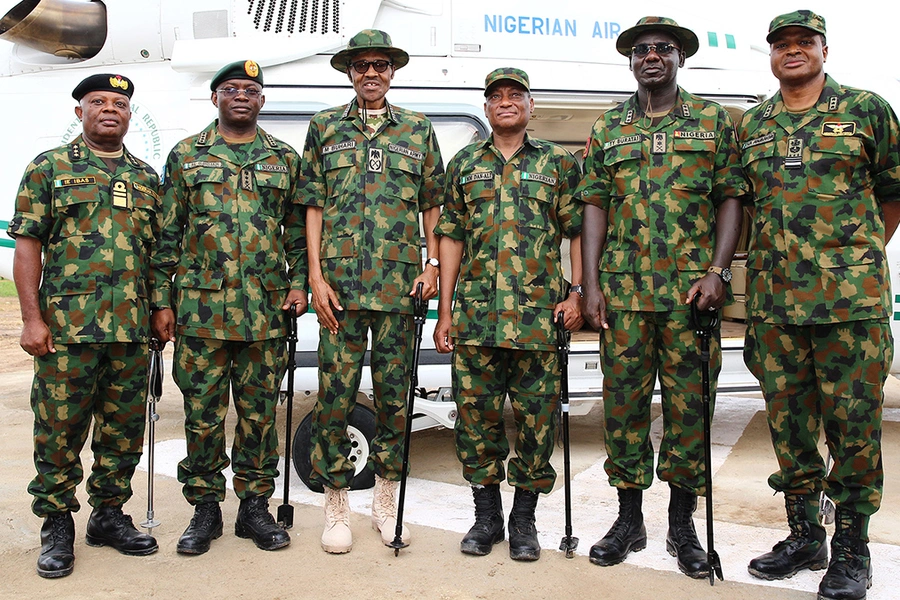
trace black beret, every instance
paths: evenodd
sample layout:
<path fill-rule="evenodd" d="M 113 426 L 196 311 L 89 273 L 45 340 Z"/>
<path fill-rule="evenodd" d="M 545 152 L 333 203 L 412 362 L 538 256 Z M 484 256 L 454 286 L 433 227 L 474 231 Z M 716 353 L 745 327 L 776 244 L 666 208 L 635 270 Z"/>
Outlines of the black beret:
<path fill-rule="evenodd" d="M 245 60 L 231 63 L 221 68 L 214 76 L 211 82 L 210 87 L 211 91 L 215 91 L 221 82 L 230 79 L 243 79 L 255 81 L 261 86 L 263 86 L 263 75 L 261 67 L 254 60 Z"/>
<path fill-rule="evenodd" d="M 72 95 L 76 101 L 80 101 L 86 94 L 96 91 L 106 91 L 119 93 L 131 98 L 134 92 L 134 86 L 131 80 L 124 76 L 116 74 L 107 74 L 91 75 L 80 82 L 73 90 Z"/>

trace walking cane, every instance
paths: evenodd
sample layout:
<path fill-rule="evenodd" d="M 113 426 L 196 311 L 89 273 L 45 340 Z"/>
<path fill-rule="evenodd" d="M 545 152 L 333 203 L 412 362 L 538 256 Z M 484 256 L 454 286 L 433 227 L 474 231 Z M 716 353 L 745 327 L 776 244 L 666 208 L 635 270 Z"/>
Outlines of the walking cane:
<path fill-rule="evenodd" d="M 569 343 L 569 334 L 565 328 L 564 319 L 564 314 L 561 310 L 557 315 L 556 323 L 557 339 L 557 348 L 559 355 L 561 370 L 561 385 L 560 404 L 562 416 L 562 425 L 564 460 L 564 468 L 565 486 L 564 490 L 565 506 L 565 534 L 562 539 L 559 549 L 565 552 L 566 558 L 573 558 L 579 541 L 577 537 L 572 537 L 572 515 L 570 482 L 571 480 L 569 421 L 568 363 Z"/>
<path fill-rule="evenodd" d="M 294 387 L 295 357 L 297 342 L 296 306 L 292 304 L 286 312 L 288 317 L 289 325 L 287 375 L 286 410 L 285 455 L 284 478 L 284 488 L 283 503 L 277 508 L 277 522 L 286 530 L 293 526 L 294 508 L 290 503 L 289 494 L 291 473 L 292 421 L 292 412 Z"/>
<path fill-rule="evenodd" d="M 704 435 L 704 464 L 707 477 L 706 486 L 706 505 L 707 539 L 708 549 L 707 558 L 710 569 L 709 574 L 710 586 L 714 585 L 716 576 L 723 581 L 722 569 L 719 557 L 714 547 L 711 440 L 711 430 L 710 355 L 710 339 L 719 322 L 719 314 L 717 310 L 709 311 L 700 311 L 697 307 L 699 293 L 691 304 L 691 317 L 692 325 L 700 339 L 700 354 L 702 378 L 703 419 Z"/>
<path fill-rule="evenodd" d="M 390 543 L 390 547 L 394 548 L 394 554 L 398 557 L 400 549 L 408 546 L 402 539 L 403 515 L 409 464 L 409 457 L 415 393 L 418 383 L 418 374 L 419 354 L 428 307 L 427 301 L 423 300 L 423 283 L 419 282 L 416 287 L 413 304 L 414 310 L 414 336 L 413 359 L 410 376 L 410 385 L 407 406 L 407 417 L 405 431 L 404 446 L 396 524 L 394 540 Z"/>
<path fill-rule="evenodd" d="M 149 348 L 149 380 L 147 404 L 148 405 L 148 496 L 147 519 L 140 524 L 151 533 L 153 528 L 159 526 L 160 522 L 154 518 L 154 465 L 155 425 L 159 417 L 156 409 L 156 403 L 161 399 L 162 391 L 163 363 L 159 339 L 151 338 Z"/>

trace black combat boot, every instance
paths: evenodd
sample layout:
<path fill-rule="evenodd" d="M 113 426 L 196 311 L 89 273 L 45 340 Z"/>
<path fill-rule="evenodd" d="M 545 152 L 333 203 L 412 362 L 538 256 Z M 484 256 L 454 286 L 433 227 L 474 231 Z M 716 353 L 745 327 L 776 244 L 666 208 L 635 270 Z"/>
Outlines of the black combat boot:
<path fill-rule="evenodd" d="M 74 566 L 74 542 L 75 534 L 74 521 L 70 512 L 50 514 L 45 518 L 41 531 L 41 551 L 37 563 L 37 573 L 43 578 L 55 578 L 67 576 L 72 573 Z"/>
<path fill-rule="evenodd" d="M 223 532 L 223 521 L 219 502 L 201 502 L 195 505 L 194 513 L 189 525 L 177 542 L 177 552 L 181 554 L 198 555 L 207 552 L 210 548 L 211 541 L 220 538 Z"/>
<path fill-rule="evenodd" d="M 710 570 L 706 554 L 699 542 L 693 522 L 692 515 L 697 505 L 697 497 L 695 493 L 670 484 L 670 490 L 671 494 L 668 512 L 669 525 L 666 542 L 666 547 L 669 554 L 677 558 L 677 564 L 680 570 L 690 577 L 700 579 L 708 577 Z"/>
<path fill-rule="evenodd" d="M 253 496 L 241 500 L 235 525 L 235 536 L 242 538 L 251 538 L 258 548 L 265 550 L 275 550 L 289 545 L 291 540 L 289 533 L 277 525 L 268 508 L 268 499 L 263 496 Z"/>
<path fill-rule="evenodd" d="M 541 549 L 538 541 L 535 523 L 535 511 L 538 499 L 538 493 L 516 487 L 515 491 L 514 502 L 509 518 L 508 526 L 509 530 L 509 551 L 511 559 L 522 561 L 535 561 L 539 559 Z"/>
<path fill-rule="evenodd" d="M 818 593 L 818 600 L 864 600 L 872 584 L 873 572 L 867 541 L 868 516 L 845 509 L 838 505 L 835 520 L 835 531 L 831 544 L 832 555 L 828 569 L 819 586 Z"/>
<path fill-rule="evenodd" d="M 499 484 L 492 484 L 486 486 L 476 485 L 472 487 L 475 506 L 475 522 L 461 542 L 460 549 L 462 553 L 479 556 L 483 556 L 490 553 L 494 544 L 504 540 L 505 536 L 503 511 Z"/>
<path fill-rule="evenodd" d="M 158 547 L 157 541 L 151 535 L 138 531 L 133 524 L 132 518 L 128 515 L 124 514 L 120 506 L 100 506 L 93 509 L 87 527 L 86 543 L 90 546 L 110 546 L 122 553 L 127 555 L 140 556 L 151 554 L 157 551 Z"/>
<path fill-rule="evenodd" d="M 619 511 L 618 517 L 611 528 L 603 538 L 591 547 L 589 556 L 592 563 L 603 566 L 611 566 L 622 562 L 630 552 L 643 550 L 646 546 L 647 536 L 641 509 L 642 505 L 642 490 L 636 489 L 618 489 Z"/>
<path fill-rule="evenodd" d="M 818 495 L 793 495 L 785 494 L 785 506 L 791 533 L 786 539 L 779 542 L 773 547 L 772 551 L 751 560 L 748 569 L 751 575 L 762 579 L 771 580 L 789 578 L 803 569 L 820 570 L 826 568 L 828 555 L 825 530 L 820 524 L 818 518 Z"/>

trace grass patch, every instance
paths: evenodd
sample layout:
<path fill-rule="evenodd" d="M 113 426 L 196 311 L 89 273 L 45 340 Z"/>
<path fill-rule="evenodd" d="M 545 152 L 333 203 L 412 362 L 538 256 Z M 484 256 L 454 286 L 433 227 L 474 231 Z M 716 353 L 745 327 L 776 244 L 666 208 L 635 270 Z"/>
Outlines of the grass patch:
<path fill-rule="evenodd" d="M 0 278 L 0 297 L 16 297 L 17 295 L 15 286 L 13 282 L 4 278 Z"/>

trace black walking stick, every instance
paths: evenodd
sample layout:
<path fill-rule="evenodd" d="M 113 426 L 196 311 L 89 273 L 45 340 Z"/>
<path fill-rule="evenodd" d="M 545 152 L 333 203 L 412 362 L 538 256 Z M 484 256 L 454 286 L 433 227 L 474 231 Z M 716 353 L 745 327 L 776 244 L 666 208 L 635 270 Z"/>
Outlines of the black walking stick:
<path fill-rule="evenodd" d="M 160 400 L 162 393 L 163 363 L 159 339 L 151 338 L 150 342 L 149 363 L 149 380 L 147 401 L 148 411 L 148 496 L 147 519 L 140 524 L 151 533 L 153 528 L 159 526 L 160 522 L 155 519 L 154 510 L 154 465 L 155 425 L 159 417 L 156 408 L 156 403 Z"/>
<path fill-rule="evenodd" d="M 565 504 L 565 534 L 562 539 L 559 549 L 565 552 L 566 558 L 573 558 L 579 541 L 577 537 L 572 537 L 572 515 L 570 482 L 571 478 L 569 423 L 568 367 L 569 333 L 565 328 L 564 319 L 564 314 L 561 310 L 557 315 L 556 323 L 557 339 L 557 349 L 559 354 L 561 371 L 561 385 L 560 404 L 562 416 L 562 425 L 564 460 L 564 466 L 565 488 L 564 492 Z"/>
<path fill-rule="evenodd" d="M 286 411 L 284 486 L 283 504 L 277 508 L 277 522 L 286 530 L 291 528 L 293 524 L 294 508 L 290 503 L 289 495 L 291 472 L 291 455 L 292 413 L 294 386 L 295 358 L 297 338 L 296 306 L 292 304 L 286 312 L 289 320 L 288 356 L 287 373 Z"/>
<path fill-rule="evenodd" d="M 395 556 L 399 556 L 399 550 L 409 545 L 402 540 L 403 515 L 409 464 L 409 457 L 415 393 L 418 383 L 418 374 L 419 354 L 428 307 L 427 301 L 423 300 L 423 283 L 419 282 L 416 287 L 413 304 L 414 308 L 414 336 L 413 359 L 410 376 L 410 385 L 408 397 L 402 468 L 397 513 L 397 519 L 394 539 L 390 545 L 394 550 Z"/>
<path fill-rule="evenodd" d="M 711 435 L 710 352 L 710 340 L 712 335 L 719 323 L 719 314 L 717 310 L 707 311 L 700 311 L 697 307 L 699 293 L 691 304 L 691 324 L 700 339 L 700 354 L 702 378 L 702 385 L 704 441 L 704 463 L 706 475 L 706 505 L 707 539 L 708 548 L 707 557 L 710 569 L 709 574 L 710 585 L 714 586 L 715 576 L 723 580 L 722 568 L 719 557 L 714 548 L 712 474 Z"/>

